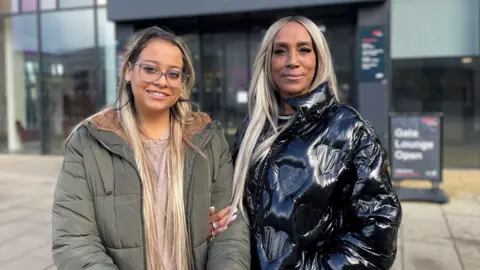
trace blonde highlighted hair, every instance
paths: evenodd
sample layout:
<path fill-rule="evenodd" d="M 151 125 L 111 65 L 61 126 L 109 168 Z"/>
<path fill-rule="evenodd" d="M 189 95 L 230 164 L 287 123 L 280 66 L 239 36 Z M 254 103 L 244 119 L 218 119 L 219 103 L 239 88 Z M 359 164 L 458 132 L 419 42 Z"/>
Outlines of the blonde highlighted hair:
<path fill-rule="evenodd" d="M 190 94 L 195 82 L 194 70 L 190 53 L 186 45 L 176 35 L 157 27 L 150 27 L 136 33 L 131 39 L 128 46 L 120 74 L 118 90 L 118 98 L 115 106 L 119 113 L 119 119 L 135 157 L 142 183 L 143 195 L 143 208 L 146 249 L 147 269 L 155 270 L 164 268 L 161 260 L 162 248 L 171 249 L 173 269 L 183 270 L 189 268 L 190 253 L 186 219 L 184 205 L 183 182 L 184 176 L 184 159 L 186 147 L 189 143 L 186 137 L 186 127 L 193 123 L 192 108 L 190 102 L 183 102 L 190 98 Z M 165 40 L 176 46 L 181 50 L 183 57 L 183 71 L 187 76 L 186 82 L 182 87 L 179 101 L 170 109 L 170 136 L 168 146 L 166 164 L 166 175 L 168 183 L 166 214 L 165 242 L 161 243 L 158 236 L 156 216 L 163 215 L 156 210 L 156 174 L 144 148 L 141 136 L 142 132 L 134 105 L 134 99 L 131 87 L 125 80 L 125 75 L 129 68 L 134 68 L 135 63 L 143 50 L 149 42 L 156 39 Z"/>
<path fill-rule="evenodd" d="M 275 92 L 276 88 L 275 84 L 272 78 L 272 69 L 271 65 L 274 39 L 279 31 L 288 23 L 293 22 L 300 24 L 308 31 L 312 39 L 317 61 L 315 76 L 311 84 L 310 91 L 316 88 L 326 81 L 328 81 L 333 92 L 336 97 L 338 96 L 336 77 L 334 70 L 331 55 L 325 37 L 316 24 L 307 18 L 300 16 L 292 16 L 283 18 L 275 22 L 267 31 L 262 42 L 254 64 L 254 69 L 251 83 L 249 89 L 249 122 L 239 148 L 235 166 L 234 177 L 234 191 L 232 201 L 232 205 L 240 207 L 241 213 L 245 215 L 242 202 L 246 178 L 251 165 L 265 158 L 275 140 L 282 131 L 288 128 L 291 123 L 288 123 L 280 129 L 277 123 L 280 110 L 279 101 Z M 270 131 L 265 139 L 258 143 L 262 131 L 266 125 L 269 125 Z"/>

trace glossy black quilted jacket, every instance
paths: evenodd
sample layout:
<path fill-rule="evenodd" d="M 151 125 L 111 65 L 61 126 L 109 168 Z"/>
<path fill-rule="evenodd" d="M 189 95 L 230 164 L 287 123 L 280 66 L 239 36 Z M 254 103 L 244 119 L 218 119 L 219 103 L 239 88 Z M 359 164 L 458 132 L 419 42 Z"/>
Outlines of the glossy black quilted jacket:
<path fill-rule="evenodd" d="M 285 100 L 297 113 L 293 115 L 293 125 L 277 138 L 265 160 L 251 167 L 247 179 L 245 195 L 245 203 L 250 222 L 252 241 L 252 269 L 309 269 L 335 270 L 358 269 L 390 269 L 396 256 L 396 246 L 397 234 L 402 215 L 400 203 L 392 187 L 389 175 L 386 152 L 380 143 L 371 125 L 360 117 L 355 110 L 335 100 L 328 83 L 324 83 L 317 89 L 303 96 Z M 233 155 L 235 160 L 248 120 L 246 120 L 244 126 L 239 129 L 233 149 Z"/>

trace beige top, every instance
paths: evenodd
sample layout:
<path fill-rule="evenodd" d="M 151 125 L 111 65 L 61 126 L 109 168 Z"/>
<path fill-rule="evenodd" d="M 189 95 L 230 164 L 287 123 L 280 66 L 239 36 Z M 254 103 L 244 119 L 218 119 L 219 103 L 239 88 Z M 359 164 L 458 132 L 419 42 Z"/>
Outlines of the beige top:
<path fill-rule="evenodd" d="M 159 241 L 162 245 L 162 261 L 165 268 L 167 270 L 173 269 L 171 261 L 171 252 L 168 245 L 165 241 L 167 237 L 164 237 L 166 216 L 165 215 L 166 209 L 168 184 L 166 182 L 166 172 L 165 167 L 169 134 L 168 130 L 160 139 L 143 143 L 157 176 L 157 208 L 158 206 L 157 226 Z"/>

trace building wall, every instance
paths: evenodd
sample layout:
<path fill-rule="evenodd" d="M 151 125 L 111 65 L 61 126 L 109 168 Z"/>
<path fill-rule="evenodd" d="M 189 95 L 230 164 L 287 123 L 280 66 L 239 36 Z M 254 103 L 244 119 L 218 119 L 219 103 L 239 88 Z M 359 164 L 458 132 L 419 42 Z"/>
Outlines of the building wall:
<path fill-rule="evenodd" d="M 480 168 L 480 1 L 476 0 L 392 0 L 392 15 L 391 19 L 392 39 L 392 62 L 393 80 L 391 100 L 391 110 L 396 112 L 419 113 L 441 112 L 444 116 L 444 166 Z"/>
<path fill-rule="evenodd" d="M 392 0 L 392 59 L 443 57 L 449 57 L 469 55 L 477 55 L 480 51 L 480 0 Z"/>

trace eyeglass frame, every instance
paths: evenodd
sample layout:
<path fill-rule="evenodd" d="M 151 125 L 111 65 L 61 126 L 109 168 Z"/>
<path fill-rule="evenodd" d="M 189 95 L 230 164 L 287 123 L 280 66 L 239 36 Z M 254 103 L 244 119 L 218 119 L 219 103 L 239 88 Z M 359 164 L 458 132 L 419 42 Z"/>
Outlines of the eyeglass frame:
<path fill-rule="evenodd" d="M 180 86 L 171 86 L 170 83 L 169 83 L 166 75 L 167 75 L 169 71 L 165 72 L 163 72 L 160 70 L 159 69 L 160 74 L 160 75 L 156 80 L 152 81 L 150 81 L 143 79 L 140 73 L 141 72 L 140 67 L 142 65 L 148 65 L 150 64 L 139 63 L 135 63 L 134 66 L 139 66 L 139 76 L 143 81 L 151 83 L 155 83 L 157 81 L 163 76 L 165 76 L 167 84 L 171 87 L 180 87 L 184 86 L 188 79 L 189 79 L 189 75 L 184 73 L 183 71 L 179 71 L 184 77 L 185 75 L 185 79 L 183 82 Z M 157 69 L 158 71 L 158 68 L 154 67 Z"/>

